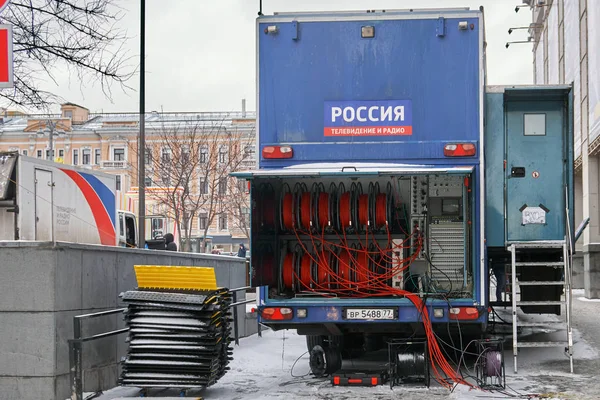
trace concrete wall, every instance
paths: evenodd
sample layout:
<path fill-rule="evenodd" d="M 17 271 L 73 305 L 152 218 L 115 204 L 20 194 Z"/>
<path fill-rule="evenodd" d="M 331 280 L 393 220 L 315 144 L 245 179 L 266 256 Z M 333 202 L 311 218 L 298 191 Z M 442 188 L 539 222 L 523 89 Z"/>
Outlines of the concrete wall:
<path fill-rule="evenodd" d="M 122 307 L 118 294 L 136 287 L 133 265 L 170 265 L 215 267 L 218 286 L 230 288 L 244 287 L 246 283 L 245 260 L 235 257 L 220 256 L 61 243 L 0 242 L 0 268 L 2 275 L 0 282 L 0 400 L 63 400 L 70 396 L 68 340 L 73 338 L 73 316 Z M 120 371 L 117 363 L 126 352 L 125 334 L 83 344 L 84 386 L 86 393 L 114 387 Z M 83 325 L 83 335 L 90 335 L 124 327 L 121 314 L 85 321 Z M 245 335 L 245 306 L 238 307 L 239 315 L 238 323 L 240 334 Z M 239 298 L 244 300 L 244 294 L 240 293 Z"/>

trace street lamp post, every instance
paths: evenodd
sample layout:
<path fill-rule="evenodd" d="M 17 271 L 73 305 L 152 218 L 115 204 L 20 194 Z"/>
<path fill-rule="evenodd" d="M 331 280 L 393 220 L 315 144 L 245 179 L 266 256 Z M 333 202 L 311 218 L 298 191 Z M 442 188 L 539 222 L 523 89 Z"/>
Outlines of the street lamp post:
<path fill-rule="evenodd" d="M 54 153 L 54 137 L 63 136 L 65 132 L 57 128 L 58 124 L 59 123 L 48 120 L 44 129 L 40 129 L 37 133 L 40 137 L 44 137 L 47 133 L 49 137 L 49 153 L 46 158 L 51 161 L 55 160 Z"/>
<path fill-rule="evenodd" d="M 145 199 L 145 154 L 146 150 L 145 137 L 145 0 L 141 0 L 140 39 L 140 79 L 139 124 L 138 159 L 138 236 L 139 234 L 138 244 L 139 248 L 145 248 L 145 224 L 146 220 Z"/>

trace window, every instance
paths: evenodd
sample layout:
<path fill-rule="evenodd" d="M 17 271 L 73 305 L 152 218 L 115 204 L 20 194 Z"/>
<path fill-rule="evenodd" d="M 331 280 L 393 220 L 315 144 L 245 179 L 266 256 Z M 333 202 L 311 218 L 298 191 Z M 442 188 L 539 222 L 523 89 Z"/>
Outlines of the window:
<path fill-rule="evenodd" d="M 43 154 L 42 150 L 37 150 L 36 155 L 38 159 L 41 159 Z"/>
<path fill-rule="evenodd" d="M 243 180 L 238 180 L 238 191 L 241 193 L 249 193 L 248 185 L 248 181 L 241 179 Z"/>
<path fill-rule="evenodd" d="M 95 149 L 94 162 L 95 165 L 100 165 L 101 157 L 101 149 Z"/>
<path fill-rule="evenodd" d="M 54 160 L 55 150 L 52 150 L 52 156 L 50 155 L 50 151 L 48 148 L 45 152 L 46 156 L 46 159 L 51 161 Z"/>
<path fill-rule="evenodd" d="M 89 149 L 83 149 L 82 152 L 82 164 L 85 165 L 90 165 L 91 163 L 91 150 Z"/>
<path fill-rule="evenodd" d="M 226 163 L 227 161 L 227 150 L 224 148 L 220 148 L 219 151 L 219 163 Z"/>
<path fill-rule="evenodd" d="M 201 177 L 199 181 L 199 194 L 203 195 L 208 194 L 208 181 L 206 178 L 202 177 Z"/>
<path fill-rule="evenodd" d="M 73 112 L 70 110 L 64 112 L 65 118 L 72 118 L 73 116 Z"/>
<path fill-rule="evenodd" d="M 171 149 L 163 148 L 161 153 L 161 157 L 162 163 L 170 163 L 171 158 L 171 154 L 170 150 Z"/>
<path fill-rule="evenodd" d="M 255 145 L 246 145 L 244 148 L 244 152 L 249 155 L 251 155 L 255 153 Z"/>
<path fill-rule="evenodd" d="M 227 194 L 227 182 L 226 178 L 222 178 L 219 182 L 218 187 L 218 191 L 219 195 L 223 195 L 222 196 Z"/>
<path fill-rule="evenodd" d="M 113 151 L 113 161 L 125 161 L 125 149 L 123 148 L 114 148 Z"/>
<path fill-rule="evenodd" d="M 74 149 L 73 152 L 73 165 L 78 165 L 79 161 L 79 151 L 78 149 Z"/>
<path fill-rule="evenodd" d="M 182 164 L 185 165 L 186 165 L 189 163 L 190 159 L 190 150 L 188 147 L 184 147 L 181 151 Z"/>
<path fill-rule="evenodd" d="M 529 136 L 541 136 L 546 135 L 546 115 L 542 113 L 543 114 L 524 114 L 524 135 Z"/>
<path fill-rule="evenodd" d="M 120 175 L 116 175 L 116 190 L 121 190 L 121 177 Z"/>
<path fill-rule="evenodd" d="M 208 223 L 208 213 L 204 212 L 200 212 L 199 215 L 198 220 L 199 228 L 200 230 L 204 230 L 207 229 Z"/>
<path fill-rule="evenodd" d="M 58 153 L 59 157 L 64 159 L 64 149 L 59 149 Z"/>
<path fill-rule="evenodd" d="M 250 223 L 250 208 L 248 207 L 244 207 L 242 208 L 241 209 L 241 214 L 240 216 L 245 225 L 248 226 Z"/>
<path fill-rule="evenodd" d="M 154 240 L 155 239 L 164 235 L 164 222 L 165 222 L 163 218 L 152 218 L 151 223 L 151 236 Z"/>
<path fill-rule="evenodd" d="M 151 177 L 146 177 L 145 180 L 145 187 L 152 187 L 153 185 L 153 181 Z"/>
<path fill-rule="evenodd" d="M 204 164 L 208 162 L 208 154 L 209 156 L 208 149 L 206 148 L 202 148 L 200 154 L 200 163 Z"/>
<path fill-rule="evenodd" d="M 28 151 L 26 150 L 22 150 L 22 154 L 25 156 L 29 155 L 28 154 Z"/>
<path fill-rule="evenodd" d="M 227 224 L 227 215 L 225 214 L 221 214 L 219 217 L 219 230 L 226 230 L 228 229 Z"/>
<path fill-rule="evenodd" d="M 145 159 L 145 165 L 150 165 L 152 162 L 152 154 L 150 149 L 148 148 L 146 148 L 145 151 L 145 156 L 144 161 Z"/>

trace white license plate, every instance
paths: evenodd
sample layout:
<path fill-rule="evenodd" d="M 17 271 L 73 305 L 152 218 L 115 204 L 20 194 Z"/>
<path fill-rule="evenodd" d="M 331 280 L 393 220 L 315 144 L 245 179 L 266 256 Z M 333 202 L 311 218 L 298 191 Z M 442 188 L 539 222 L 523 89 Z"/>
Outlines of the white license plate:
<path fill-rule="evenodd" d="M 391 320 L 395 319 L 394 309 L 346 309 L 346 319 L 353 320 Z"/>

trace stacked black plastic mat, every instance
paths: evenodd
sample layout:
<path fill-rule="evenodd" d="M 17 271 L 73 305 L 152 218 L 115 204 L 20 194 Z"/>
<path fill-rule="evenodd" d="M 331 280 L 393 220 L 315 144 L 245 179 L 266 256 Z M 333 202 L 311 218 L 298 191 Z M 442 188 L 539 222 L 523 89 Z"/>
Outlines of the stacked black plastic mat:
<path fill-rule="evenodd" d="M 198 292 L 183 292 L 147 290 L 138 290 L 122 293 L 121 297 L 126 304 L 125 321 L 130 330 L 128 339 L 129 345 L 128 353 L 122 362 L 121 385 L 145 388 L 203 388 L 214 384 L 229 370 L 228 365 L 232 358 L 231 337 L 231 327 L 232 319 L 230 311 L 231 295 L 225 288 L 214 291 Z"/>

